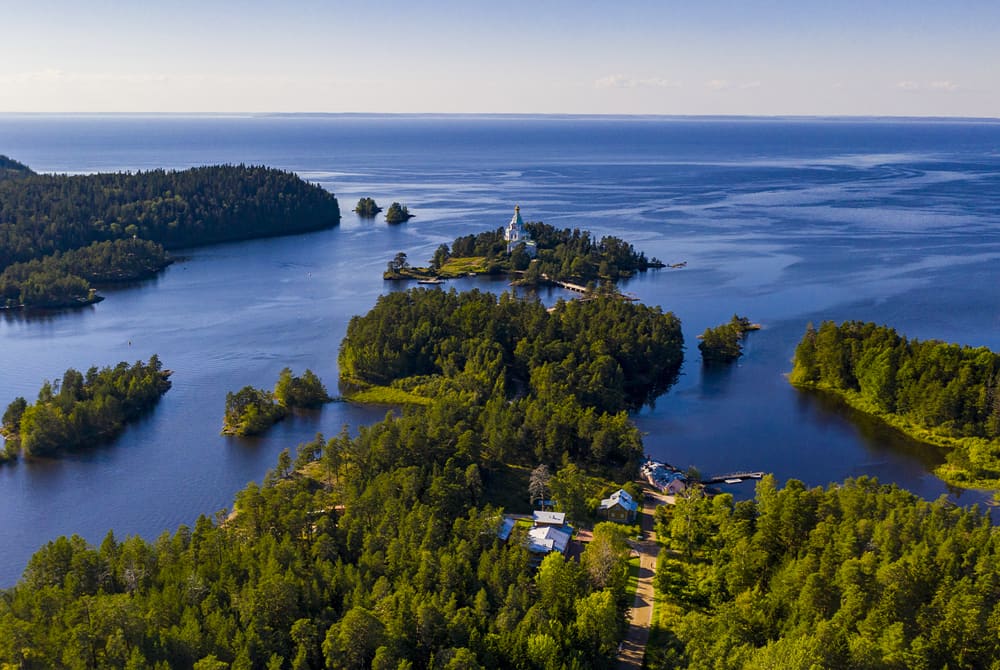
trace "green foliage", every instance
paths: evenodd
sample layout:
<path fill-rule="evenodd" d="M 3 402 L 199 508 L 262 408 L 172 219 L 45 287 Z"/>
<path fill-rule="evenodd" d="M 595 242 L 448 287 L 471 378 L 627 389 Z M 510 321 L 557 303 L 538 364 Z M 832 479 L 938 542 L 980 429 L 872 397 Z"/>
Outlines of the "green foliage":
<path fill-rule="evenodd" d="M 338 358 L 343 380 L 383 385 L 405 377 L 440 375 L 454 379 L 459 386 L 489 394 L 498 382 L 505 388 L 530 388 L 534 396 L 551 400 L 568 394 L 584 405 L 611 412 L 637 407 L 662 392 L 671 384 L 682 360 L 682 340 L 679 321 L 671 312 L 609 298 L 558 303 L 550 314 L 540 302 L 520 301 L 508 295 L 497 297 L 477 291 L 461 293 L 418 289 L 381 296 L 367 316 L 352 318 Z"/>
<path fill-rule="evenodd" d="M 715 328 L 707 328 L 700 337 L 699 347 L 704 364 L 730 363 L 742 356 L 742 341 L 746 334 L 754 328 L 747 318 L 734 315 L 730 321 Z"/>
<path fill-rule="evenodd" d="M 503 463 L 516 453 L 518 463 L 559 463 L 565 454 L 584 463 L 621 466 L 641 456 L 641 443 L 625 412 L 662 392 L 673 382 L 682 358 L 682 339 L 679 322 L 670 312 L 609 298 L 558 304 L 551 314 L 540 303 L 519 301 L 508 295 L 498 297 L 476 291 L 461 293 L 418 289 L 382 296 L 369 314 L 351 319 L 339 356 L 342 388 L 404 384 L 405 380 L 417 380 L 407 388 L 476 408 L 474 431 L 483 437 L 476 446 L 490 460 Z"/>
<path fill-rule="evenodd" d="M 994 586 L 998 581 L 998 536 L 988 517 L 976 509 L 960 510 L 944 499 L 928 503 L 907 492 L 863 478 L 825 489 L 808 489 L 793 479 L 780 491 L 770 476 L 759 484 L 755 500 L 733 504 L 731 496 L 700 497 L 689 500 L 686 525 L 700 530 L 689 537 L 684 559 L 668 558 L 657 569 L 656 585 L 663 599 L 682 608 L 659 633 L 677 644 L 676 667 L 751 668 L 802 667 L 901 668 L 988 667 L 1000 656 L 1000 641 L 989 632 L 995 626 L 1000 597 Z"/>
<path fill-rule="evenodd" d="M 235 393 L 227 393 L 222 434 L 227 435 L 247 436 L 262 433 L 275 423 L 285 417 L 288 411 L 286 407 L 275 402 L 274 394 L 264 389 L 258 389 L 248 385 L 244 387 Z"/>
<path fill-rule="evenodd" d="M 381 211 L 381 207 L 378 206 L 373 198 L 369 197 L 362 197 L 359 200 L 354 210 L 360 216 L 368 218 L 373 218 Z"/>
<path fill-rule="evenodd" d="M 1000 486 L 1000 371 L 1000 355 L 984 347 L 974 348 L 934 341 L 910 340 L 888 327 L 852 321 L 838 325 L 825 321 L 817 331 L 810 325 L 796 350 L 794 366 L 789 378 L 794 385 L 834 391 L 857 408 L 881 418 L 919 439 L 955 448 L 948 455 L 948 464 L 940 472 L 943 477 L 955 483 L 988 487 Z"/>
<path fill-rule="evenodd" d="M 222 434 L 227 435 L 249 436 L 259 434 L 265 431 L 275 423 L 285 418 L 292 408 L 316 408 L 331 400 L 324 385 L 315 373 L 307 369 L 301 377 L 294 376 L 290 368 L 285 367 L 280 373 L 273 392 L 248 386 L 235 393 L 227 393 Z"/>
<path fill-rule="evenodd" d="M 536 264 L 539 272 L 552 279 L 582 282 L 601 279 L 614 281 L 632 276 L 635 272 L 664 266 L 658 259 L 648 259 L 644 253 L 636 251 L 632 245 L 619 238 L 611 236 L 602 237 L 599 241 L 594 239 L 589 232 L 576 229 L 559 229 L 540 222 L 525 223 L 525 229 L 538 248 Z"/>
<path fill-rule="evenodd" d="M 97 549 L 77 537 L 53 541 L 34 554 L 19 585 L 0 595 L 0 663 L 28 667 L 80 666 L 201 667 L 268 667 L 284 658 L 282 667 L 405 667 L 498 668 L 525 667 L 542 656 L 573 667 L 611 667 L 624 620 L 620 592 L 595 588 L 578 563 L 553 556 L 535 574 L 521 543 L 502 543 L 495 537 L 500 512 L 484 505 L 473 449 L 457 448 L 478 411 L 446 397 L 424 411 L 389 417 L 351 437 L 346 431 L 329 441 L 320 437 L 301 448 L 295 460 L 301 471 L 316 469 L 317 479 L 291 471 L 286 453 L 262 486 L 252 483 L 237 495 L 233 513 L 199 521 L 148 543 L 136 537 L 120 542 L 111 533 Z"/>
<path fill-rule="evenodd" d="M 286 367 L 281 371 L 274 390 L 274 398 L 277 403 L 287 408 L 316 408 L 331 400 L 324 385 L 315 373 L 308 368 L 300 378 L 293 375 L 291 369 Z"/>
<path fill-rule="evenodd" d="M 394 201 L 387 210 L 385 219 L 387 223 L 394 224 L 402 223 L 413 217 L 413 215 L 409 213 L 407 206 Z"/>
<path fill-rule="evenodd" d="M 436 270 L 439 270 L 446 264 L 450 257 L 450 251 L 447 244 L 442 244 L 437 247 L 431 261 L 431 267 Z"/>
<path fill-rule="evenodd" d="M 409 267 L 407 256 L 404 252 L 398 252 L 392 260 L 387 263 L 386 278 L 392 278 L 399 275 L 399 273 Z"/>
<path fill-rule="evenodd" d="M 0 179 L 0 268 L 103 241 L 137 237 L 172 248 L 315 230 L 338 224 L 340 213 L 336 198 L 319 186 L 311 185 L 291 173 L 260 166 L 228 165 L 193 168 L 181 171 L 156 170 L 132 173 L 107 173 L 79 176 L 24 174 L 15 179 Z"/>
<path fill-rule="evenodd" d="M 90 282 L 105 283 L 136 280 L 152 276 L 172 262 L 162 246 L 157 243 L 136 239 L 93 242 L 90 246 L 63 252 L 58 252 L 40 259 L 9 265 L 0 275 L 0 306 L 13 307 L 61 307 L 85 304 L 94 298 Z"/>
<path fill-rule="evenodd" d="M 27 165 L 3 155 L 0 155 L 0 179 L 21 177 L 35 174 Z"/>
<path fill-rule="evenodd" d="M 523 271 L 518 282 L 526 284 L 535 284 L 550 280 L 585 283 L 589 281 L 614 281 L 632 276 L 635 272 L 664 266 L 658 259 L 647 259 L 644 253 L 636 251 L 632 245 L 616 237 L 604 237 L 597 241 L 588 232 L 577 229 L 558 229 L 540 222 L 525 223 L 527 232 L 536 243 L 537 258 L 533 261 L 521 244 L 508 255 L 503 228 L 459 237 L 454 240 L 449 251 L 447 245 L 440 246 L 431 262 L 432 269 L 442 269 L 449 259 L 477 258 L 476 267 L 488 273 L 509 273 L 513 271 Z"/>
<path fill-rule="evenodd" d="M 44 382 L 35 404 L 28 404 L 24 398 L 16 398 L 4 412 L 2 430 L 7 440 L 6 450 L 11 458 L 19 449 L 32 456 L 53 456 L 63 451 L 97 444 L 112 438 L 128 423 L 149 410 L 170 387 L 169 371 L 164 371 L 158 357 L 153 355 L 147 363 L 139 361 L 130 366 L 126 362 L 99 370 L 94 366 L 84 375 L 73 369 L 68 369 L 60 382 Z"/>

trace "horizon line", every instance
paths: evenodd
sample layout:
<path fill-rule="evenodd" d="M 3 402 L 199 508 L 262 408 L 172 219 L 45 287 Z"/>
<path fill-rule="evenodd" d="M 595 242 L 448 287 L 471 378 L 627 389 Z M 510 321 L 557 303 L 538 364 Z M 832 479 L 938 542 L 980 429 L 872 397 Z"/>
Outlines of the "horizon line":
<path fill-rule="evenodd" d="M 309 117 L 318 118 L 479 118 L 525 119 L 566 118 L 604 120 L 616 119 L 621 120 L 747 120 L 780 121 L 836 120 L 974 122 L 1000 122 L 1000 116 L 919 115 L 867 114 L 710 114 L 598 113 L 544 112 L 535 113 L 515 112 L 273 112 L 225 112 L 194 111 L 186 112 L 129 111 L 76 112 L 61 111 L 0 111 L 0 117 L 25 116 L 48 117 L 222 117 L 255 118 Z"/>

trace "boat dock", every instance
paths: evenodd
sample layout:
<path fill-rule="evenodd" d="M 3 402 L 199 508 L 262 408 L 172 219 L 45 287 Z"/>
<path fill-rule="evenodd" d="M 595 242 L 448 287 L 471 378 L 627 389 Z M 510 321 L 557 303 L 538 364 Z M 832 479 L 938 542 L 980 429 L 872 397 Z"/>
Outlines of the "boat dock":
<path fill-rule="evenodd" d="M 741 471 L 722 475 L 717 475 L 703 479 L 701 483 L 706 484 L 713 484 L 722 483 L 731 484 L 740 483 L 747 479 L 753 479 L 760 480 L 766 473 L 762 471 Z"/>

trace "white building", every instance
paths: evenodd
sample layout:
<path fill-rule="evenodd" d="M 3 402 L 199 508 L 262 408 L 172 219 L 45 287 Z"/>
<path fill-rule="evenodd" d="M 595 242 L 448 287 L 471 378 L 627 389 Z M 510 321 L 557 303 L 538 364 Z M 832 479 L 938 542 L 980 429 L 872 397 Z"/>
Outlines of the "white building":
<path fill-rule="evenodd" d="M 535 527 L 529 530 L 527 539 L 528 545 L 528 550 L 534 554 L 545 555 L 554 551 L 565 552 L 571 538 L 571 533 L 551 526 Z"/>
<path fill-rule="evenodd" d="M 504 233 L 507 244 L 507 252 L 509 255 L 518 244 L 524 244 L 526 253 L 531 257 L 534 258 L 537 252 L 537 247 L 535 242 L 531 240 L 526 230 L 520 214 L 519 206 L 515 206 L 515 214 L 505 229 Z"/>
<path fill-rule="evenodd" d="M 566 514 L 563 512 L 541 511 L 533 511 L 533 525 L 537 527 L 540 526 L 553 526 L 561 529 L 565 524 L 565 518 Z"/>

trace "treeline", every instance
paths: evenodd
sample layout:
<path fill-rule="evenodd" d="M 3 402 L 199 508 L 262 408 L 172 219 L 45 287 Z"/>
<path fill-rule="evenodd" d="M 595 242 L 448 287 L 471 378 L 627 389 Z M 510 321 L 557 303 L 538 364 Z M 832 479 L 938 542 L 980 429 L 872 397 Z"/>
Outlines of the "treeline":
<path fill-rule="evenodd" d="M 175 171 L 159 170 L 70 176 L 23 173 L 19 177 L 0 180 L 0 268 L 100 241 L 137 237 L 172 248 L 316 230 L 338 224 L 340 213 L 336 197 L 318 186 L 309 184 L 292 173 L 261 166 L 221 165 Z"/>
<path fill-rule="evenodd" d="M 760 327 L 750 323 L 748 318 L 734 315 L 729 322 L 713 328 L 708 328 L 701 334 L 698 346 L 702 356 L 703 363 L 711 365 L 730 363 L 742 356 L 743 352 L 742 342 L 748 332 Z"/>
<path fill-rule="evenodd" d="M 960 509 L 943 498 L 931 503 L 893 486 L 881 486 L 867 477 L 824 488 L 807 489 L 795 479 L 778 491 L 771 476 L 759 483 L 755 499 L 734 504 L 731 495 L 679 497 L 675 508 L 658 508 L 658 535 L 675 551 L 662 553 L 655 582 L 662 599 L 658 600 L 660 626 L 652 635 L 658 647 L 647 661 L 651 667 L 771 669 L 775 668 L 990 668 L 1000 657 L 1000 638 L 995 634 L 1000 603 L 1000 539 L 988 515 L 973 509 Z"/>
<path fill-rule="evenodd" d="M 436 398 L 426 410 L 392 414 L 353 437 L 347 432 L 301 445 L 293 459 L 286 449 L 262 486 L 252 483 L 237 495 L 233 514 L 220 513 L 148 543 L 135 536 L 122 541 L 109 534 L 97 549 L 76 537 L 50 542 L 32 557 L 19 584 L 0 596 L 0 662 L 20 667 L 289 668 L 611 668 L 625 624 L 628 547 L 620 531 L 600 527 L 579 563 L 554 553 L 534 571 L 518 532 L 505 544 L 497 538 L 501 513 L 487 504 L 495 476 L 480 457 L 498 439 L 513 460 L 532 460 L 531 449 L 503 434 L 491 435 L 484 416 L 509 404 L 500 397 L 491 409 L 463 403 L 457 391 Z"/>
<path fill-rule="evenodd" d="M 21 451 L 31 456 L 53 456 L 62 451 L 94 445 L 109 439 L 122 430 L 124 424 L 137 418 L 150 409 L 169 388 L 169 371 L 164 371 L 158 357 L 154 354 L 146 364 L 139 360 L 131 366 L 126 362 L 99 370 L 95 367 L 90 368 L 85 375 L 71 368 L 66 371 L 60 381 L 45 381 L 34 404 L 30 404 L 22 397 L 15 399 L 7 408 L 1 420 L 9 458 Z"/>
<path fill-rule="evenodd" d="M 985 347 L 973 348 L 931 340 L 922 342 L 899 335 L 893 328 L 850 320 L 840 325 L 825 321 L 817 331 L 810 325 L 796 350 L 790 381 L 797 386 L 827 389 L 843 395 L 854 407 L 881 417 L 919 439 L 954 447 L 948 455 L 948 464 L 940 474 L 954 483 L 975 484 L 995 487 L 1000 477 L 1000 356 Z"/>
<path fill-rule="evenodd" d="M 235 393 L 227 393 L 222 434 L 246 436 L 262 433 L 275 423 L 285 418 L 292 408 L 316 408 L 331 400 L 325 387 L 317 375 L 307 368 L 301 377 L 293 376 L 291 369 L 286 367 L 281 371 L 273 392 L 248 386 Z"/>
<path fill-rule="evenodd" d="M 107 283 L 136 280 L 153 276 L 173 261 L 159 243 L 136 239 L 121 239 L 94 243 L 88 246 L 64 252 L 58 252 L 40 259 L 9 265 L 0 275 L 0 307 L 64 307 L 88 302 L 95 297 L 90 283 Z"/>

